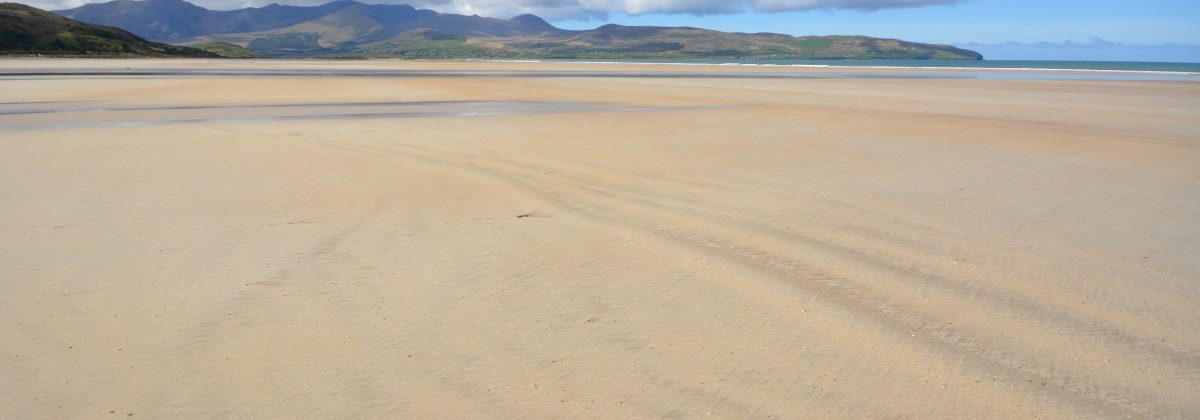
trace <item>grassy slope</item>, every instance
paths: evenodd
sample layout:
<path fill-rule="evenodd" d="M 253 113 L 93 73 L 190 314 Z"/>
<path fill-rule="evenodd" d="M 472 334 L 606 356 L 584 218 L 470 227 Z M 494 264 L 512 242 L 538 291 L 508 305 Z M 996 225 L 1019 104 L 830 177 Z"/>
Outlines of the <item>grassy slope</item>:
<path fill-rule="evenodd" d="M 979 59 L 978 54 L 948 46 L 912 43 L 903 41 L 856 36 L 811 36 L 799 38 L 780 34 L 753 34 L 731 33 L 692 28 L 641 28 L 610 25 L 563 40 L 546 40 L 536 43 L 517 43 L 517 47 L 524 47 L 527 51 L 566 58 L 617 57 L 722 58 L 912 58 Z"/>
<path fill-rule="evenodd" d="M 0 53 L 17 54 L 80 55 L 175 57 L 215 57 L 212 53 L 197 49 L 150 42 L 121 29 L 82 23 L 31 7 L 15 3 L 0 3 Z"/>
<path fill-rule="evenodd" d="M 254 58 L 260 56 L 252 50 L 235 44 L 224 42 L 208 42 L 200 44 L 190 45 L 191 47 L 203 50 L 217 55 L 221 57 L 230 58 Z"/>
<path fill-rule="evenodd" d="M 351 42 L 334 45 L 323 44 L 320 33 L 282 33 L 251 41 L 247 47 L 262 55 L 280 57 L 315 56 L 423 58 L 580 58 L 589 59 L 650 58 L 677 58 L 818 59 L 823 58 L 976 59 L 972 52 L 951 47 L 910 43 L 902 41 L 849 36 L 806 37 L 798 38 L 782 35 L 725 34 L 713 31 L 667 30 L 658 35 L 632 37 L 625 39 L 606 37 L 602 39 L 558 38 L 524 39 L 467 38 L 445 34 L 431 29 L 420 29 L 402 33 L 387 39 L 359 44 Z"/>
<path fill-rule="evenodd" d="M 355 46 L 353 51 L 360 55 L 372 57 L 427 58 L 459 58 L 482 57 L 508 57 L 514 53 L 503 48 L 492 48 L 478 42 L 474 42 L 464 37 L 454 36 L 430 29 L 418 29 L 405 32 L 388 39 Z"/>
<path fill-rule="evenodd" d="M 951 47 L 927 45 L 862 37 L 825 37 L 785 38 L 722 34 L 709 37 L 684 34 L 651 37 L 625 42 L 605 42 L 595 43 L 556 39 L 477 39 L 404 33 L 394 38 L 362 44 L 346 43 L 329 47 L 318 47 L 318 34 L 299 34 L 281 35 L 251 42 L 250 47 L 265 56 L 324 55 L 415 58 L 472 58 L 485 57 L 518 58 L 742 58 L 754 59 L 887 58 L 907 59 L 979 59 L 972 52 Z M 307 50 L 294 43 L 302 39 L 308 44 Z M 291 43 L 292 49 L 278 48 Z"/>

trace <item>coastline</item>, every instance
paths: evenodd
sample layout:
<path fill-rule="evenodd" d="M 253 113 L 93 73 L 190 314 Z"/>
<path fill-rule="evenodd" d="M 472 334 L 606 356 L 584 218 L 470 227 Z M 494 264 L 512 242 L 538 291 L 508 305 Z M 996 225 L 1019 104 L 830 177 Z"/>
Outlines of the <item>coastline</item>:
<path fill-rule="evenodd" d="M 0 58 L 0 76 L 105 76 L 109 77 L 166 75 L 219 76 L 309 77 L 322 75 L 352 77 L 602 77 L 609 78 L 666 77 L 687 77 L 837 79 L 921 78 L 954 80 L 961 79 L 994 80 L 1062 80 L 1199 82 L 1200 73 L 1180 72 L 1068 69 L 872 66 L 805 65 L 746 63 L 691 63 L 669 62 L 485 60 L 410 60 L 385 59 L 345 60 L 311 59 L 167 59 L 160 58 L 116 59 Z M 114 69 L 104 63 L 118 61 L 133 64 Z"/>
<path fill-rule="evenodd" d="M 1063 75 L 1084 74 L 1180 77 L 1185 78 L 1200 77 L 1200 71 L 1176 71 L 1072 68 L 933 66 L 887 65 L 894 60 L 870 61 L 873 65 L 838 65 L 839 60 L 818 64 L 792 63 L 731 62 L 716 60 L 711 62 L 612 60 L 522 60 L 494 59 L 431 60 L 382 59 L 375 58 L 344 60 L 332 59 L 239 58 L 235 59 L 188 58 L 183 59 L 161 58 L 92 58 L 81 61 L 100 63 L 119 60 L 141 64 L 129 69 L 188 68 L 171 63 L 175 61 L 209 63 L 216 66 L 203 66 L 229 69 L 252 68 L 249 64 L 258 63 L 270 68 L 269 63 L 326 63 L 329 69 L 383 69 L 394 68 L 440 70 L 487 70 L 522 69 L 521 65 L 536 65 L 541 70 L 566 70 L 599 66 L 615 68 L 621 70 L 655 69 L 691 69 L 712 73 L 710 69 L 734 70 L 739 73 L 763 73 L 769 70 L 789 70 L 795 74 L 811 74 L 817 71 L 872 74 L 890 73 L 899 74 L 955 75 L 970 74 L 985 76 L 996 74 L 1030 74 Z M 48 57 L 0 57 L 0 71 L 13 71 L 12 63 L 38 63 L 26 66 L 28 70 L 39 69 L 47 70 L 61 68 L 56 62 L 80 63 L 80 59 Z M 357 63 L 394 63 L 385 66 L 355 65 Z M 905 63 L 921 63 L 909 60 Z M 153 62 L 160 65 L 145 65 Z M 104 67 L 99 65 L 82 67 Z"/>
<path fill-rule="evenodd" d="M 639 61 L 635 59 L 625 60 L 517 60 L 495 59 L 472 59 L 463 61 L 530 63 L 568 63 L 572 62 L 594 64 L 623 64 L 705 66 L 732 66 L 800 68 L 873 69 L 881 69 L 902 70 L 907 69 L 930 70 L 1000 71 L 1063 72 L 1133 73 L 1138 74 L 1182 75 L 1193 76 L 1200 75 L 1200 70 L 1192 71 L 1148 70 L 1087 68 L 1027 67 L 946 66 L 909 66 L 887 65 L 891 60 L 876 60 L 880 65 L 840 65 L 835 62 L 848 60 L 794 60 L 798 61 L 827 61 L 829 64 L 804 64 L 758 63 L 754 61 L 772 61 L 770 60 L 755 60 L 719 62 L 723 60 L 708 60 L 704 62 L 672 61 Z M 1184 65 L 1200 67 L 1200 63 L 1151 63 L 1155 64 Z M 1107 63 L 1137 64 L 1133 62 L 1095 62 L 1099 67 Z M 1078 61 L 1082 66 L 1094 62 Z M 917 60 L 899 60 L 912 63 Z M 989 60 L 981 60 L 977 62 L 987 63 Z M 850 60 L 854 61 L 868 61 L 866 60 Z"/>

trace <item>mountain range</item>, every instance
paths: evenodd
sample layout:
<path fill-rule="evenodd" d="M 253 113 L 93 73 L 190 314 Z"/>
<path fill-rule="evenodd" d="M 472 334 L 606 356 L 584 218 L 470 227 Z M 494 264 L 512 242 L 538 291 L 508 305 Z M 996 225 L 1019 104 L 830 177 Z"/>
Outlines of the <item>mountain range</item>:
<path fill-rule="evenodd" d="M 151 42 L 122 29 L 83 23 L 22 4 L 12 3 L 0 3 L 0 52 L 10 54 L 29 54 L 87 56 L 215 57 L 217 55 L 197 49 Z"/>
<path fill-rule="evenodd" d="M 401 5 L 374 5 L 345 0 L 309 7 L 272 4 L 268 6 L 225 11 L 210 10 L 181 0 L 118 0 L 54 12 L 79 21 L 122 28 L 151 40 L 246 52 L 241 46 L 263 57 L 530 58 L 835 58 L 982 59 L 980 54 L 956 47 L 859 36 L 794 36 L 770 33 L 730 33 L 697 28 L 606 25 L 590 30 L 564 30 L 556 27 L 531 14 L 502 19 L 444 13 Z"/>

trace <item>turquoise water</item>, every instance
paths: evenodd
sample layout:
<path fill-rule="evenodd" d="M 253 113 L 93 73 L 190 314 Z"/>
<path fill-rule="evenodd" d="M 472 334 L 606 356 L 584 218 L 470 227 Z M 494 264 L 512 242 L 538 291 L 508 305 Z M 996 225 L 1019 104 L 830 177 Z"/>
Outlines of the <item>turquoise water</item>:
<path fill-rule="evenodd" d="M 637 59 L 635 60 L 545 60 L 552 61 L 614 62 L 645 63 L 683 63 L 706 64 L 782 65 L 823 66 L 928 68 L 969 68 L 992 69 L 1052 69 L 1075 70 L 1200 73 L 1200 63 L 1131 62 L 1079 61 L 1047 61 L 1001 60 L 965 61 L 953 60 L 859 60 L 855 59 L 839 60 L 749 60 L 727 59 L 685 60 L 667 60 Z"/>

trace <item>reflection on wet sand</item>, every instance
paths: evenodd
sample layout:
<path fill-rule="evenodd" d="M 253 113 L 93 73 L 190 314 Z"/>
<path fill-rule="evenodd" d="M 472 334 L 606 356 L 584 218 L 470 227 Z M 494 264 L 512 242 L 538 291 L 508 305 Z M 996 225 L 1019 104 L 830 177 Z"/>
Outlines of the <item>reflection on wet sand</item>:
<path fill-rule="evenodd" d="M 408 102 L 293 103 L 281 104 L 181 106 L 98 106 L 94 103 L 60 103 L 0 104 L 0 131 L 14 131 L 69 128 L 109 127 L 214 122 L 310 120 L 381 118 L 462 117 L 585 112 L 639 112 L 674 109 L 686 109 L 694 107 L 633 106 L 619 103 L 580 101 L 414 101 Z M 43 117 L 31 122 L 30 116 Z"/>

